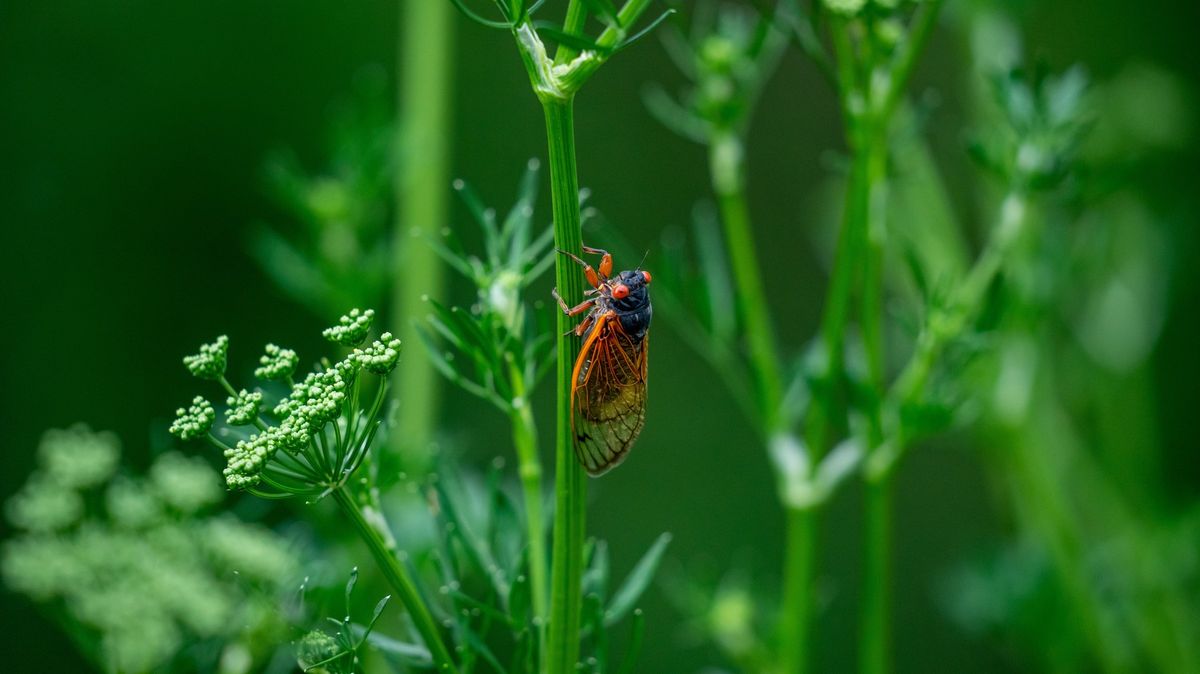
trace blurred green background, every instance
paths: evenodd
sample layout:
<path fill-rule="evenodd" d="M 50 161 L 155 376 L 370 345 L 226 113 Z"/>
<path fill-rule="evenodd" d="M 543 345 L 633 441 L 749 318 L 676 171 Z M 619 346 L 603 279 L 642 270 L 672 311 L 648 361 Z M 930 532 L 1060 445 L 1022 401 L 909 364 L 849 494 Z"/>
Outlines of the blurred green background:
<path fill-rule="evenodd" d="M 3 328 L 0 332 L 1 499 L 25 481 L 41 431 L 79 421 L 120 434 L 129 460 L 142 467 L 165 445 L 169 414 L 196 389 L 178 360 L 202 341 L 227 331 L 235 343 L 232 368 L 249 370 L 260 344 L 275 339 L 314 354 L 319 330 L 335 316 L 314 316 L 271 284 L 247 250 L 254 225 L 289 223 L 266 189 L 262 162 L 271 151 L 288 146 L 309 166 L 321 165 L 335 108 L 365 76 L 394 80 L 399 7 L 396 1 L 6 1 L 0 4 L 0 270 Z M 684 567 L 737 568 L 765 578 L 777 573 L 782 522 L 770 473 L 751 431 L 711 372 L 660 319 L 655 329 L 648 425 L 629 463 L 592 487 L 589 529 L 609 542 L 615 569 L 627 569 L 661 530 L 675 534 L 666 575 Z M 989 484 L 968 435 L 954 433 L 919 449 L 899 477 L 896 520 L 896 658 L 898 671 L 1019 671 L 1029 663 L 1000 641 L 966 633 L 950 620 L 938 595 L 955 567 L 997 546 L 1010 518 Z M 782 343 L 795 347 L 810 339 L 819 316 L 826 277 L 815 223 L 842 135 L 835 100 L 810 64 L 792 49 L 764 95 L 750 138 L 751 203 L 765 279 Z M 652 38 L 612 61 L 581 96 L 576 107 L 580 178 L 609 222 L 651 256 L 663 228 L 685 226 L 695 202 L 709 195 L 703 150 L 667 132 L 645 112 L 640 92 L 651 81 L 675 88 L 681 79 Z M 1166 319 L 1149 360 L 1138 371 L 1150 398 L 1134 401 L 1161 444 L 1157 475 L 1164 503 L 1191 503 L 1200 488 L 1200 460 L 1194 432 L 1200 373 L 1198 241 L 1200 136 L 1193 132 L 1166 150 L 1154 170 L 1134 177 L 1164 237 Z M 1100 82 L 1148 65 L 1178 79 L 1193 124 L 1200 60 L 1196 59 L 1194 2 L 1008 2 L 1030 52 L 1057 70 L 1079 62 Z M 457 26 L 452 171 L 475 185 L 489 204 L 507 206 L 526 158 L 544 155 L 543 123 L 509 37 L 459 20 Z M 841 493 L 823 523 L 821 584 L 827 603 L 817 622 L 818 671 L 849 671 L 853 666 L 860 539 L 857 488 Z M 914 90 L 938 92 L 929 131 L 939 164 L 954 191 L 971 168 L 964 152 L 967 38 L 952 20 L 943 22 L 917 74 Z M 1 624 L 12 670 L 73 671 L 84 666 L 61 635 L 28 601 L 4 591 Z M 689 672 L 718 661 L 715 651 L 688 638 L 677 612 L 659 591 L 647 599 L 648 645 L 639 672 Z M 509 451 L 503 419 L 472 398 L 448 389 L 439 421 L 446 437 L 479 463 Z M 965 221 L 979 221 L 967 194 L 956 202 Z M 445 293 L 459 302 L 472 291 L 455 280 Z M 470 225 L 456 202 L 451 222 Z"/>

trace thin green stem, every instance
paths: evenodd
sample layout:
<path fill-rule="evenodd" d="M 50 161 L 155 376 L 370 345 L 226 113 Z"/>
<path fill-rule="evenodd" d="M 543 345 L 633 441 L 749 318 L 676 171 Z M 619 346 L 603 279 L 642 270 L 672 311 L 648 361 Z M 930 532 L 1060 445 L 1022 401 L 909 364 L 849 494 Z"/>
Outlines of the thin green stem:
<path fill-rule="evenodd" d="M 900 47 L 890 68 L 888 89 L 881 103 L 879 114 L 880 119 L 890 120 L 899 103 L 903 98 L 918 59 L 925 49 L 944 0 L 929 0 L 921 4 L 912 22 L 908 37 Z"/>
<path fill-rule="evenodd" d="M 738 309 L 745 333 L 757 395 L 761 426 L 768 437 L 779 430 L 783 386 L 781 381 L 778 354 L 760 273 L 760 266 L 755 251 L 749 211 L 744 192 L 743 146 L 741 139 L 732 133 L 714 137 L 710 145 L 710 168 L 712 184 L 717 197 L 734 275 Z"/>
<path fill-rule="evenodd" d="M 718 202 L 735 280 L 738 312 L 747 341 L 752 378 L 756 387 L 759 431 L 768 442 L 787 430 L 782 403 L 781 369 L 754 246 L 750 216 L 745 194 L 745 177 L 742 139 L 732 133 L 715 135 L 710 142 L 710 169 L 712 183 Z M 788 507 L 788 524 L 785 537 L 784 580 L 780 606 L 778 664 L 781 672 L 793 674 L 806 671 L 810 658 L 809 650 L 812 601 L 811 597 L 816 514 L 814 507 Z M 797 479 L 783 474 L 782 479 Z"/>
<path fill-rule="evenodd" d="M 446 221 L 449 192 L 449 160 L 452 119 L 451 104 L 454 24 L 452 3 L 428 0 L 403 0 L 397 61 L 400 83 L 398 107 L 400 167 L 395 190 L 397 203 L 394 239 L 396 247 L 392 301 L 394 330 L 406 345 L 418 343 L 413 321 L 426 311 L 421 299 L 423 295 L 438 296 L 443 285 L 443 268 L 433 250 L 425 243 L 426 237 L 434 237 Z M 400 402 L 397 427 L 403 432 L 390 435 L 394 451 L 403 451 L 406 469 L 421 472 L 430 465 L 431 444 L 437 417 L 439 379 L 428 359 L 413 356 L 392 374 Z"/>
<path fill-rule="evenodd" d="M 404 565 L 398 560 L 389 532 L 380 532 L 366 517 L 351 495 L 343 487 L 333 490 L 332 495 L 346 517 L 353 525 L 373 556 L 379 568 L 408 612 L 413 623 L 424 642 L 439 672 L 446 674 L 455 674 L 457 670 L 435 622 L 417 588 Z"/>
<path fill-rule="evenodd" d="M 529 549 L 529 562 L 532 606 L 540 635 L 539 643 L 544 644 L 548 584 L 542 492 L 542 468 L 539 455 L 536 424 L 527 394 L 527 389 L 523 372 L 510 361 L 509 366 L 513 392 L 513 401 L 509 411 L 518 463 L 518 471 L 523 493 Z"/>
<path fill-rule="evenodd" d="M 865 579 L 863 590 L 863 603 L 860 670 L 862 674 L 885 674 L 890 671 L 890 644 L 891 528 L 892 524 L 891 489 L 892 478 L 890 474 L 884 474 L 866 482 L 865 532 L 867 544 L 866 548 Z"/>
<path fill-rule="evenodd" d="M 582 601 L 583 550 L 585 533 L 586 475 L 574 455 L 571 416 L 571 400 L 573 361 L 580 345 L 566 317 L 560 313 L 557 320 L 556 442 L 555 447 L 556 474 L 555 481 L 556 505 L 553 538 L 549 627 L 545 664 L 549 674 L 573 674 L 579 654 L 579 635 Z M 577 255 L 583 254 L 578 181 L 575 154 L 572 101 L 546 98 L 543 103 L 548 142 L 555 246 L 560 250 Z M 557 289 L 565 301 L 574 306 L 583 299 L 582 275 L 570 260 L 560 254 L 555 265 Z"/>
<path fill-rule="evenodd" d="M 816 569 L 815 546 L 817 519 L 816 506 L 804 507 L 792 507 L 787 510 L 787 530 L 782 599 L 779 620 L 779 671 L 783 674 L 804 674 L 808 672 L 811 661 L 811 626 L 814 602 L 813 595 L 813 578 Z"/>
<path fill-rule="evenodd" d="M 806 440 L 813 462 L 817 461 L 831 445 L 834 435 L 844 424 L 844 345 L 847 322 L 849 318 L 855 274 L 861 255 L 861 237 L 858 230 L 865 219 L 861 214 L 866 197 L 867 161 L 861 145 L 852 142 L 853 156 L 838 238 L 832 275 L 820 326 L 816 389 L 806 422 Z"/>
<path fill-rule="evenodd" d="M 868 383 L 874 395 L 868 405 L 867 441 L 869 453 L 883 451 L 884 433 L 882 411 L 886 372 L 883 326 L 883 264 L 886 235 L 886 197 L 887 137 L 881 122 L 864 120 L 862 124 L 865 158 L 865 182 L 860 209 L 864 222 L 860 227 L 864 240 L 862 298 L 860 310 L 860 322 L 866 356 Z M 866 562 L 862 612 L 861 669 L 862 674 L 884 674 L 890 670 L 890 617 L 889 574 L 891 505 L 890 500 L 890 472 L 877 476 L 869 476 L 866 487 Z"/>

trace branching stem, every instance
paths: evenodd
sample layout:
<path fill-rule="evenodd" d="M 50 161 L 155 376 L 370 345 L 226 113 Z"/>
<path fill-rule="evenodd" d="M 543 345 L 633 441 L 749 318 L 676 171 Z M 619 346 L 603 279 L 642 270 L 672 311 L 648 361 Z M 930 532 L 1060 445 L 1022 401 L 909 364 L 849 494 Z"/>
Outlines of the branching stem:
<path fill-rule="evenodd" d="M 397 557 L 394 547 L 389 541 L 390 535 L 386 537 L 366 517 L 360 507 L 344 487 L 333 490 L 332 495 L 345 516 L 353 525 L 373 556 L 379 568 L 408 612 L 413 623 L 429 651 L 437 670 L 444 674 L 456 674 L 457 670 L 434 621 L 407 570 Z"/>

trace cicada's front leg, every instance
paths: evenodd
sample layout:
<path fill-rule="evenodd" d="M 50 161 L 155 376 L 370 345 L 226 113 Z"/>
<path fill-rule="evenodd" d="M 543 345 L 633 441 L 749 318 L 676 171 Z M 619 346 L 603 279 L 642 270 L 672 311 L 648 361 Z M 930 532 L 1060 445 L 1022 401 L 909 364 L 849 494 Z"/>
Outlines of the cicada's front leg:
<path fill-rule="evenodd" d="M 600 274 L 588 263 L 577 256 L 567 251 L 557 248 L 557 252 L 567 256 L 574 261 L 583 267 L 587 281 L 594 288 L 600 288 L 602 281 L 607 280 L 607 274 L 605 271 L 604 261 L 602 260 Z M 607 271 L 611 273 L 611 259 L 608 259 Z"/>

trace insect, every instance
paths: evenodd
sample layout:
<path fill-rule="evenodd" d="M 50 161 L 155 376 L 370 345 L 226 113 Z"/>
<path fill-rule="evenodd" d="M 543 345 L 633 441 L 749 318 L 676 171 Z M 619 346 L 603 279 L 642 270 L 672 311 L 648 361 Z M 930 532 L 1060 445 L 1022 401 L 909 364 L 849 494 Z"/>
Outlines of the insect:
<path fill-rule="evenodd" d="M 591 476 L 598 476 L 617 466 L 625 457 L 644 426 L 646 400 L 648 331 L 652 315 L 652 308 L 648 293 L 651 276 L 649 272 L 639 269 L 622 271 L 612 278 L 613 257 L 604 250 L 583 246 L 583 252 L 602 256 L 597 269 L 573 254 L 558 250 L 582 266 L 591 289 L 586 292 L 587 298 L 576 307 L 569 307 L 555 289 L 552 293 L 567 317 L 587 314 L 573 331 L 585 339 L 574 366 L 572 378 L 572 427 L 575 455 Z"/>

